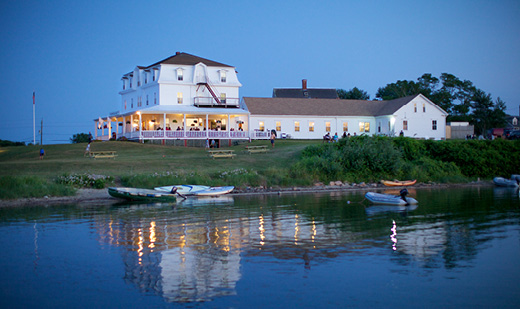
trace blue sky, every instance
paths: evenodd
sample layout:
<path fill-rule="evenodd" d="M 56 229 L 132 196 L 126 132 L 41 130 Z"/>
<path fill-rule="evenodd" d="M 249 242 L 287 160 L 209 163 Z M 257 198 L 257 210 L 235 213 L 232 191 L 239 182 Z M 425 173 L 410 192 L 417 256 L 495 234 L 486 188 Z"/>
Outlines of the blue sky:
<path fill-rule="evenodd" d="M 181 51 L 235 66 L 242 86 L 240 96 L 271 97 L 273 88 L 301 87 L 301 79 L 308 79 L 308 87 L 349 89 L 356 87 L 367 91 L 373 99 L 378 88 L 400 80 L 415 80 L 426 72 L 438 77 L 445 72 L 473 82 L 477 87 L 506 102 L 509 114 L 519 115 L 520 92 L 520 1 L 399 1 L 267 1 L 173 1 L 32 1 L 1 1 L 0 6 L 0 65 L 2 69 L 0 76 L 0 139 L 33 142 L 32 92 L 36 91 L 36 112 L 37 134 L 43 118 L 43 144 L 67 143 L 73 134 L 94 131 L 94 119 L 118 110 L 122 76 L 138 65 L 149 65 Z"/>

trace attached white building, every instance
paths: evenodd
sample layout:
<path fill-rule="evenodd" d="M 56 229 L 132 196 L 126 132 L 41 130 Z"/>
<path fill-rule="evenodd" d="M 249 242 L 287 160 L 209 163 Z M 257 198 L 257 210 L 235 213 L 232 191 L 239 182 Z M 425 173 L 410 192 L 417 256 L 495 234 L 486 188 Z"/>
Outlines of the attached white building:
<path fill-rule="evenodd" d="M 213 139 L 249 139 L 247 123 L 249 112 L 240 105 L 239 94 L 240 84 L 234 67 L 178 51 L 175 55 L 148 66 L 138 66 L 122 77 L 121 98 L 119 110 L 96 120 L 96 138 L 103 140 L 122 136 L 134 140 L 140 140 Z"/>
<path fill-rule="evenodd" d="M 446 119 L 447 113 L 423 95 L 416 95 L 388 101 L 375 101 L 323 99 L 287 98 L 262 98 L 244 97 L 243 102 L 251 114 L 249 126 L 258 136 L 260 132 L 275 130 L 279 135 L 284 134 L 296 139 L 321 139 L 328 131 L 332 136 L 336 133 L 341 136 L 344 132 L 351 135 L 359 135 L 363 134 L 397 136 L 402 131 L 404 135 L 409 137 L 440 140 L 446 138 Z"/>

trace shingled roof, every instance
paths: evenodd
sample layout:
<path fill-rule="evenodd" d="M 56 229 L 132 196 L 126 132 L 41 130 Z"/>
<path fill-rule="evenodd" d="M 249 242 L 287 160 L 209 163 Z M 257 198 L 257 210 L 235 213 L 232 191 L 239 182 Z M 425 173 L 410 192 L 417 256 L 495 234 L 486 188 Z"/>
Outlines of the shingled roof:
<path fill-rule="evenodd" d="M 195 65 L 199 63 L 202 63 L 208 66 L 227 67 L 232 67 L 232 66 L 221 63 L 203 58 L 186 53 L 182 52 L 177 52 L 176 54 L 160 61 L 153 64 L 145 68 L 149 68 L 155 66 L 159 64 L 166 64 L 189 65 Z"/>
<path fill-rule="evenodd" d="M 312 88 L 308 89 L 294 88 L 274 88 L 273 91 L 273 98 L 310 98 L 314 99 L 318 98 L 327 99 L 338 99 L 338 97 L 336 89 L 326 89 Z"/>
<path fill-rule="evenodd" d="M 391 115 L 418 96 L 409 96 L 407 97 L 386 101 L 347 100 L 329 99 L 317 99 L 287 98 L 267 98 L 245 97 L 243 99 L 249 111 L 253 115 L 280 115 L 337 116 L 372 116 Z"/>

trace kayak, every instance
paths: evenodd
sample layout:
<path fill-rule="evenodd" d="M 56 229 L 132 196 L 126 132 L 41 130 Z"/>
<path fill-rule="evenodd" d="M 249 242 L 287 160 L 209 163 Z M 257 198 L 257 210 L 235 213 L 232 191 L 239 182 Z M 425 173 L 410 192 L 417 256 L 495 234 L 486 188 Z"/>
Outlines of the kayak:
<path fill-rule="evenodd" d="M 394 195 L 377 193 L 373 192 L 368 192 L 364 195 L 368 200 L 374 204 L 383 205 L 403 206 L 410 205 L 418 204 L 418 201 L 415 199 L 410 197 L 398 196 Z"/>
<path fill-rule="evenodd" d="M 172 186 L 157 187 L 153 189 L 163 192 L 171 192 L 174 187 L 178 188 L 177 189 L 177 193 L 188 196 L 212 196 L 226 194 L 231 192 L 234 188 L 234 186 L 212 187 L 207 186 L 191 185 L 176 185 Z"/>
<path fill-rule="evenodd" d="M 171 194 L 167 192 L 163 192 L 155 190 L 135 188 L 119 187 L 109 187 L 108 190 L 109 195 L 114 196 L 112 197 L 120 198 L 132 201 L 146 201 L 169 202 L 176 202 L 176 194 Z"/>
<path fill-rule="evenodd" d="M 408 186 L 413 185 L 415 184 L 417 180 L 407 180 L 403 181 L 395 180 L 391 181 L 387 180 L 381 180 L 381 183 L 386 186 Z"/>
<path fill-rule="evenodd" d="M 155 187 L 154 190 L 155 190 L 163 192 L 172 192 L 173 187 L 178 188 L 176 192 L 181 194 L 184 195 L 193 195 L 197 192 L 208 190 L 212 187 L 209 186 L 193 185 L 173 185 L 175 186 L 171 186 Z"/>
<path fill-rule="evenodd" d="M 519 182 L 520 180 L 516 179 L 507 179 L 502 177 L 495 177 L 493 180 L 493 181 L 496 186 L 507 187 L 517 187 L 519 186 Z M 513 175 L 515 176 L 517 175 Z"/>

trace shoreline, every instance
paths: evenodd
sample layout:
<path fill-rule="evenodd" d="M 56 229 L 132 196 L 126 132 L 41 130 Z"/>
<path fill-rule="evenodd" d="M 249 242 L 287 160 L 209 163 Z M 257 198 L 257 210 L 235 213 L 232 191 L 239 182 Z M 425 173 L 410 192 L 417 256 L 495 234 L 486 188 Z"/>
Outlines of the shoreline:
<path fill-rule="evenodd" d="M 230 193 L 225 195 L 229 196 L 260 195 L 298 193 L 320 193 L 341 191 L 339 192 L 378 190 L 399 190 L 403 188 L 414 189 L 426 189 L 456 187 L 481 186 L 493 186 L 492 182 L 486 181 L 457 184 L 443 184 L 433 183 L 429 184 L 419 183 L 412 186 L 408 186 L 388 187 L 381 184 L 372 183 L 368 184 L 363 183 L 359 184 L 348 185 L 342 184 L 316 185 L 312 187 L 289 187 L 279 188 L 247 187 L 244 189 L 237 189 Z M 72 204 L 77 204 L 81 206 L 96 206 L 94 205 L 105 206 L 120 202 L 125 200 L 114 198 L 108 194 L 108 188 L 102 189 L 78 189 L 74 196 L 53 197 L 31 198 L 25 198 L 10 200 L 0 200 L 0 208 L 6 208 L 25 207 L 29 206 L 36 207 L 45 207 Z"/>

